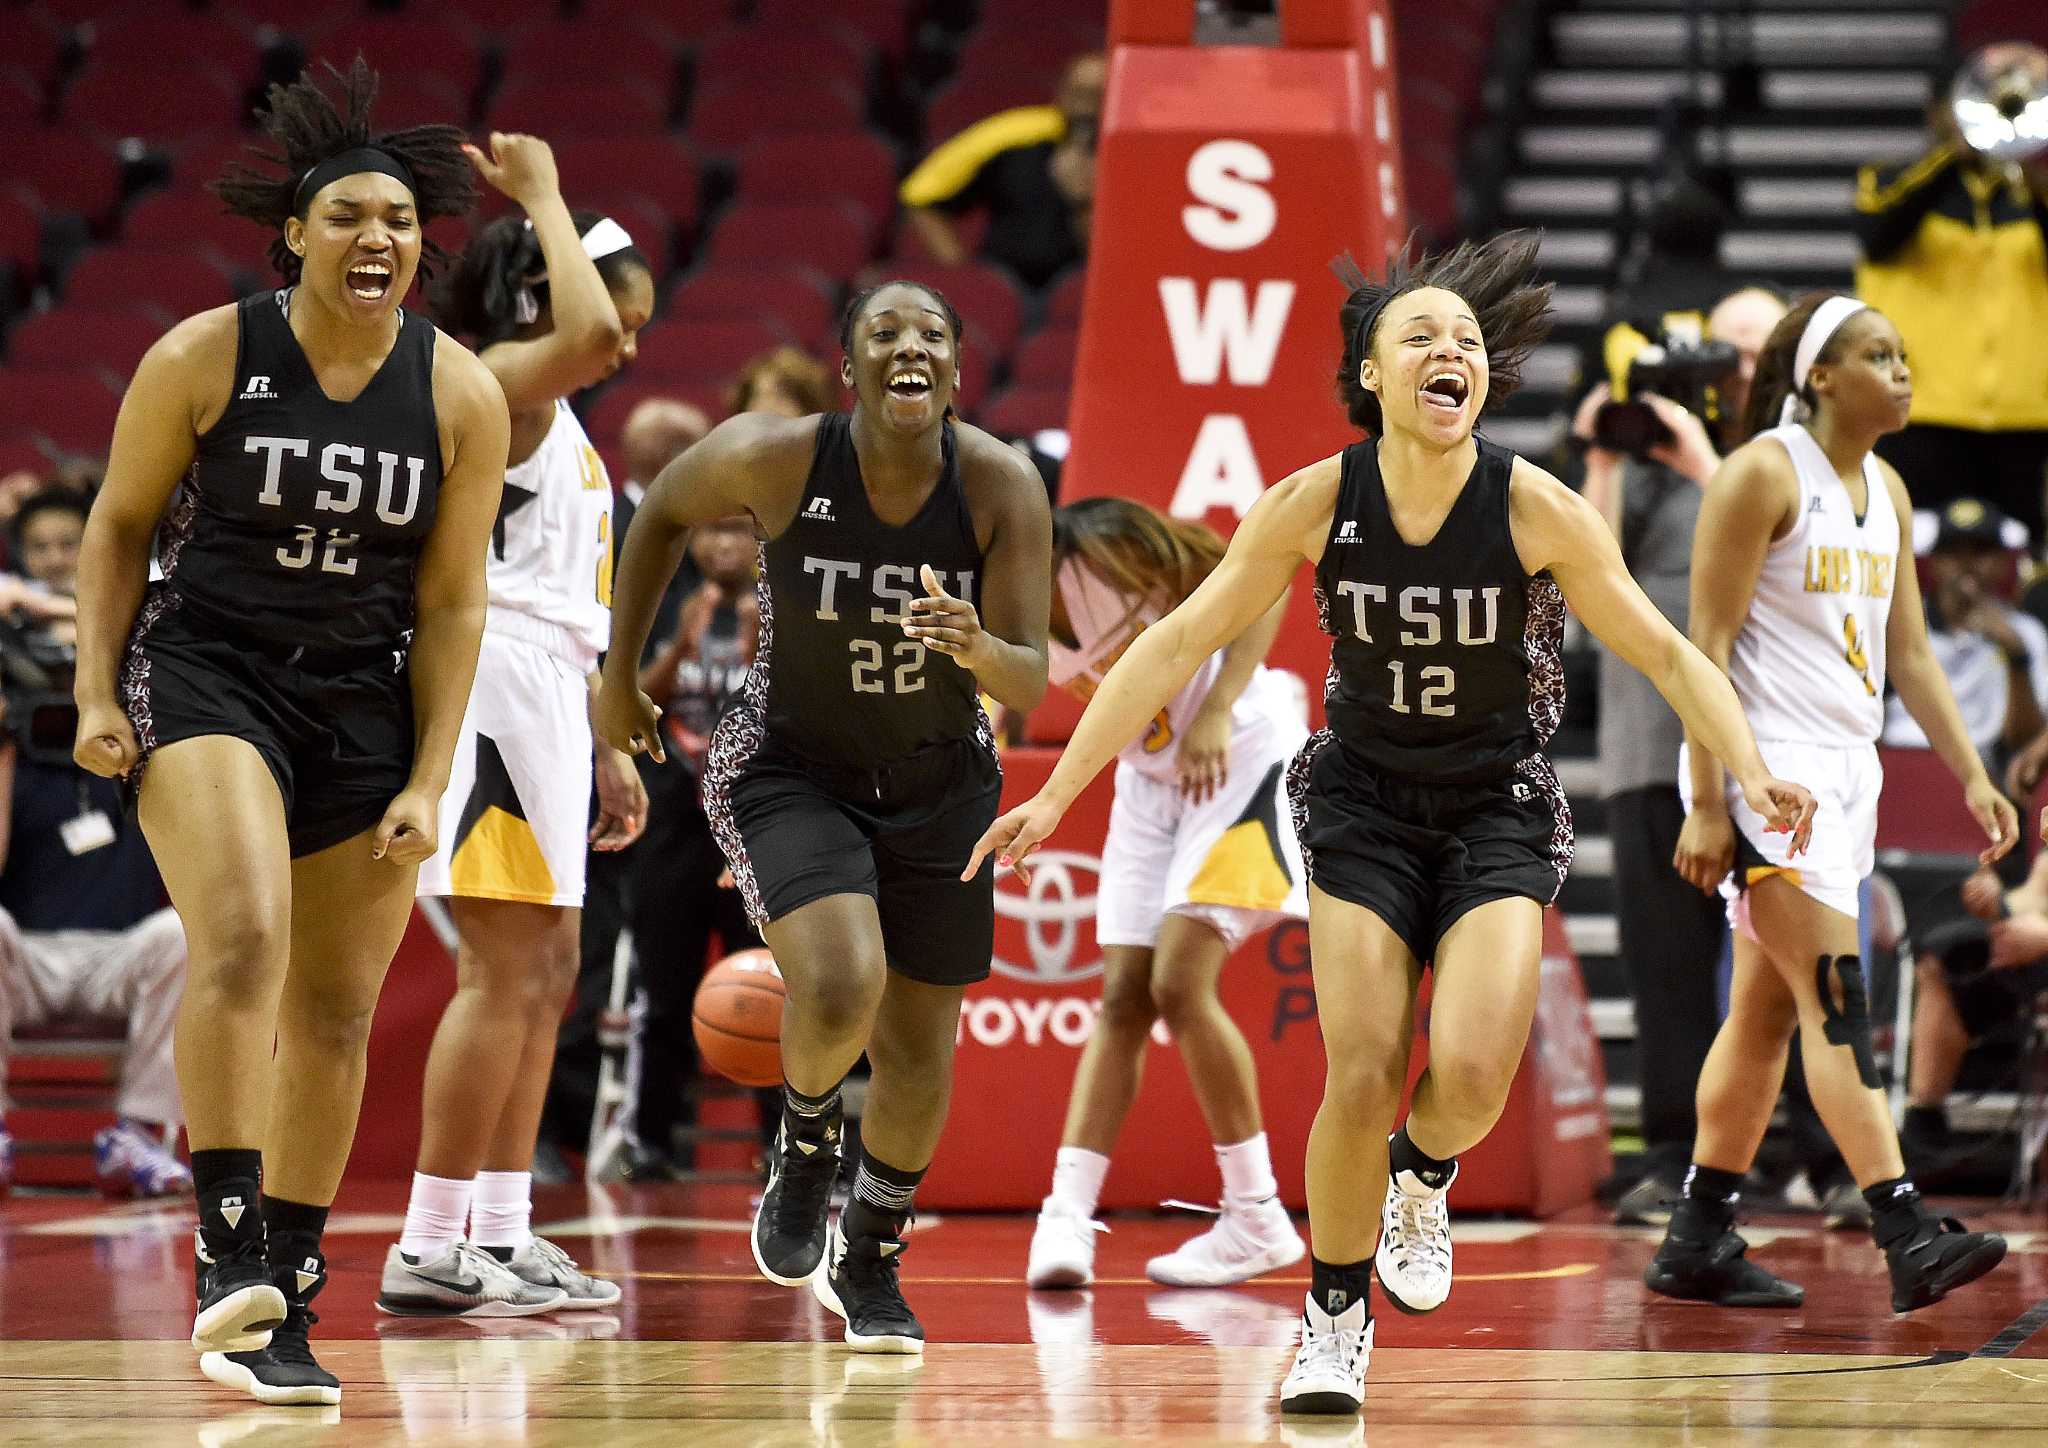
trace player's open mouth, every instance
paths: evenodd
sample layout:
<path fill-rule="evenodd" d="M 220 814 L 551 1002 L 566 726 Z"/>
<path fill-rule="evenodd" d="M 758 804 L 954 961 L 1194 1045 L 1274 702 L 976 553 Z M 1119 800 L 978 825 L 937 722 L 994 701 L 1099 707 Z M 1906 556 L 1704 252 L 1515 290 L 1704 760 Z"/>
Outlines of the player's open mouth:
<path fill-rule="evenodd" d="M 1424 405 L 1448 412 L 1461 410 L 1469 393 L 1469 385 L 1462 373 L 1441 371 L 1433 374 L 1424 381 L 1420 395 Z"/>
<path fill-rule="evenodd" d="M 360 300 L 373 303 L 382 300 L 391 287 L 394 274 L 391 264 L 383 259 L 372 258 L 360 261 L 351 266 L 347 273 L 347 288 Z"/>
<path fill-rule="evenodd" d="M 928 375 L 920 371 L 905 369 L 890 374 L 886 387 L 891 396 L 908 401 L 922 400 L 932 392 L 932 384 Z"/>

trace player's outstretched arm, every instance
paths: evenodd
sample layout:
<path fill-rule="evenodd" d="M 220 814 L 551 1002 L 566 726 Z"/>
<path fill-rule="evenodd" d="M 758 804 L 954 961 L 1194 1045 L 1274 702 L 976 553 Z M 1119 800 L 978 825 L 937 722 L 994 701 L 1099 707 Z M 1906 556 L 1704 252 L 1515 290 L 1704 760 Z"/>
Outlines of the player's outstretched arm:
<path fill-rule="evenodd" d="M 610 636 L 594 718 L 597 733 L 607 744 L 630 754 L 651 752 L 658 761 L 666 759 L 657 727 L 659 711 L 638 688 L 637 671 L 662 596 L 678 567 L 692 526 L 744 513 L 753 517 L 758 531 L 777 532 L 792 517 L 815 443 L 817 418 L 794 419 L 752 412 L 726 420 L 664 467 L 651 485 L 625 536 L 615 576 Z"/>
<path fill-rule="evenodd" d="M 82 768 L 107 777 L 125 773 L 136 761 L 138 746 L 116 693 L 116 671 L 146 590 L 153 533 L 176 487 L 192 465 L 199 434 L 217 420 L 230 392 L 237 339 L 237 308 L 228 305 L 188 318 L 153 345 L 142 359 L 127 390 L 116 421 L 104 483 L 94 501 L 80 547 L 76 581 L 77 627 L 74 696 L 80 712 L 74 756 Z"/>
<path fill-rule="evenodd" d="M 1912 506 L 1904 482 L 1890 465 L 1879 461 L 1890 490 L 1902 534 L 1894 570 L 1894 593 L 1886 631 L 1886 672 L 1902 703 L 1926 734 L 1932 748 L 1964 787 L 1966 803 L 1990 841 L 1979 858 L 1988 865 L 2003 857 L 2018 840 L 2018 817 L 2012 804 L 1990 778 L 1957 707 L 1949 682 L 1931 648 L 1911 544 Z"/>
<path fill-rule="evenodd" d="M 1530 572 L 1551 571 L 1570 606 L 1591 632 L 1657 687 L 1684 723 L 1715 756 L 1728 761 L 1752 807 L 1776 828 L 1793 833 L 1793 852 L 1803 852 L 1816 803 L 1803 787 L 1770 776 L 1727 675 L 1673 627 L 1647 598 L 1627 570 L 1614 537 L 1593 507 L 1540 469 L 1518 461 L 1514 484 L 1513 513 L 1517 548 Z"/>
<path fill-rule="evenodd" d="M 1332 457 L 1290 476 L 1264 494 L 1233 535 L 1223 559 L 1205 581 L 1177 608 L 1139 634 L 1096 691 L 1040 795 L 1000 817 L 978 843 L 961 878 L 972 878 L 991 852 L 1003 863 L 1018 866 L 1050 834 L 1071 803 L 1119 750 L 1142 731 L 1210 655 L 1255 624 L 1285 592 L 1302 560 L 1319 556 L 1335 504 L 1340 459 Z"/>

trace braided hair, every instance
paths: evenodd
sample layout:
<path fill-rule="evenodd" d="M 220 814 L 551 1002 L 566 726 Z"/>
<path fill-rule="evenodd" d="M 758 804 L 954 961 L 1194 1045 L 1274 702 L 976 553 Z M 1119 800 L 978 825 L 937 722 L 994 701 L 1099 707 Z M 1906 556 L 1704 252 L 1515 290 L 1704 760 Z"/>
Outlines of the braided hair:
<path fill-rule="evenodd" d="M 545 260 L 539 237 L 523 216 L 510 213 L 491 222 L 474 237 L 451 269 L 430 293 L 430 309 L 436 323 L 453 334 L 472 338 L 479 351 L 511 337 L 533 317 L 520 315 L 521 292 L 530 293 L 536 306 L 546 306 Z M 650 263 L 637 246 L 626 246 L 596 259 L 594 265 L 607 289 L 616 292 L 635 270 L 652 273 Z M 579 238 L 605 219 L 600 213 L 578 210 L 571 213 Z"/>
<path fill-rule="evenodd" d="M 378 76 L 359 54 L 345 73 L 323 61 L 328 79 L 339 88 L 339 99 L 330 96 L 309 70 L 291 84 L 272 84 L 260 125 L 273 148 L 248 147 L 252 156 L 274 171 L 239 161 L 209 187 L 229 212 L 276 230 L 268 255 L 272 265 L 289 283 L 299 280 L 303 261 L 284 243 L 283 226 L 293 215 L 304 219 L 311 197 L 299 198 L 300 181 L 319 163 L 358 147 L 375 147 L 397 160 L 411 173 L 417 214 L 422 225 L 439 218 L 465 214 L 478 196 L 475 174 L 463 150 L 465 133 L 455 124 L 424 125 L 372 136 L 369 116 L 379 86 Z M 440 247 L 423 237 L 419 273 L 428 278 L 446 257 Z"/>

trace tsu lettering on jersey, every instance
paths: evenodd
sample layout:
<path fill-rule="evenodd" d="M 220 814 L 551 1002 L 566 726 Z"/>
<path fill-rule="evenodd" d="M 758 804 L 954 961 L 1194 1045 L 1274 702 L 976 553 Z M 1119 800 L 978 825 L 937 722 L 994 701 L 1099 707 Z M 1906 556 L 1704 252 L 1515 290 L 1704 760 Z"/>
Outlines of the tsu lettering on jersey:
<path fill-rule="evenodd" d="M 803 574 L 818 581 L 813 614 L 818 622 L 882 625 L 886 631 L 875 634 L 858 634 L 848 640 L 854 692 L 912 694 L 923 689 L 929 649 L 922 641 L 908 638 L 900 632 L 912 599 L 924 595 L 917 564 L 887 563 L 865 570 L 861 562 L 804 555 Z M 934 571 L 943 589 L 956 598 L 974 598 L 974 571 Z M 848 613 L 843 619 L 840 610 L 843 603 Z"/>
<path fill-rule="evenodd" d="M 297 499 L 309 490 L 311 512 L 351 519 L 369 503 L 378 522 L 403 529 L 417 515 L 427 459 L 341 443 L 328 443 L 319 450 L 317 466 L 295 471 L 291 483 L 297 512 Z M 361 540 L 361 532 L 348 532 L 340 525 L 298 524 L 291 544 L 274 549 L 279 565 L 296 569 L 312 567 L 317 553 L 321 571 L 353 576 L 358 565 L 352 549 Z M 262 484 L 256 500 L 262 507 L 283 508 L 286 504 L 286 459 L 313 460 L 313 439 L 250 434 L 243 439 L 245 451 L 263 458 Z M 377 474 L 373 493 L 366 479 L 366 464 Z"/>

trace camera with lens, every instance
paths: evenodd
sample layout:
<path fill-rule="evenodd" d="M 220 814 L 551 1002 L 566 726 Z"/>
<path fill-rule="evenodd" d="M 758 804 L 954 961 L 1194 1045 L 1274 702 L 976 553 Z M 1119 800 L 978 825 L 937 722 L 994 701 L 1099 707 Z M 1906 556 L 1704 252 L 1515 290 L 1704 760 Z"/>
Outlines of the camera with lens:
<path fill-rule="evenodd" d="M 1609 333 L 1605 350 L 1614 398 L 1597 409 L 1593 422 L 1593 445 L 1641 460 L 1654 448 L 1673 442 L 1673 434 L 1640 395 L 1653 392 L 1691 410 L 1711 424 L 1722 416 L 1718 385 L 1739 371 L 1740 355 L 1731 343 L 1705 340 L 1698 326 L 1686 327 L 1669 318 L 1654 340 L 1632 326 L 1618 326 Z"/>
<path fill-rule="evenodd" d="M 24 627 L 11 620 L 0 618 L 0 697 L 4 697 L 5 715 L 0 720 L 0 735 L 13 740 L 23 756 L 40 764 L 72 765 L 78 715 L 73 693 L 76 658 L 75 645 L 60 642 L 44 631 Z"/>

